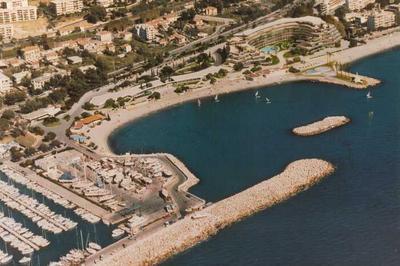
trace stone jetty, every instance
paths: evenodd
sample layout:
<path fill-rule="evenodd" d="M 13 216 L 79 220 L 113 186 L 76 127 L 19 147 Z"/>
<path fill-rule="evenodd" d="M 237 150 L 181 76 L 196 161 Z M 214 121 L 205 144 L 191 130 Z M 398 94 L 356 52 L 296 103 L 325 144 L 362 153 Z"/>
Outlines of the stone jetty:
<path fill-rule="evenodd" d="M 327 117 L 322 120 L 303 126 L 298 127 L 293 129 L 292 132 L 297 135 L 302 136 L 311 136 L 323 133 L 330 130 L 344 125 L 350 122 L 350 119 L 344 116 L 329 116 L 331 117 Z"/>
<path fill-rule="evenodd" d="M 332 164 L 323 160 L 317 159 L 305 159 L 296 161 L 288 165 L 283 172 L 237 194 L 222 200 L 208 207 L 193 214 L 189 215 L 173 224 L 148 235 L 139 241 L 132 241 L 127 247 L 117 250 L 110 256 L 104 256 L 101 261 L 97 261 L 96 265 L 153 265 L 161 262 L 170 257 L 191 247 L 215 234 L 220 230 L 229 225 L 239 220 L 249 216 L 261 210 L 272 206 L 290 198 L 307 189 L 335 171 Z"/>

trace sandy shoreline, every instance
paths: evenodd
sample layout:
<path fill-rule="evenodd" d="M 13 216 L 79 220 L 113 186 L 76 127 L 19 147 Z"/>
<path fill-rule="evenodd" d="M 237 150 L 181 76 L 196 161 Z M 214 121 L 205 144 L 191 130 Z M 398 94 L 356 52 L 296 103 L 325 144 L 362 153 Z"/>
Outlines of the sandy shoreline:
<path fill-rule="evenodd" d="M 98 146 L 97 152 L 103 154 L 113 154 L 108 144 L 108 137 L 116 130 L 133 121 L 148 115 L 167 108 L 187 102 L 193 101 L 200 98 L 211 97 L 217 94 L 220 95 L 245 90 L 260 88 L 264 88 L 268 86 L 284 83 L 308 80 L 316 80 L 315 77 L 298 76 L 287 72 L 285 69 L 275 69 L 275 71 L 265 77 L 258 77 L 251 81 L 244 80 L 239 73 L 231 73 L 228 77 L 218 81 L 214 85 L 201 88 L 179 95 L 174 93 L 172 89 L 163 91 L 161 99 L 156 101 L 152 101 L 145 103 L 127 107 L 127 109 L 112 110 L 108 111 L 112 121 L 104 121 L 101 125 L 91 129 L 88 134 L 93 142 Z M 356 47 L 340 51 L 332 54 L 331 58 L 342 63 L 350 63 L 381 52 L 400 46 L 400 31 L 393 34 L 369 41 L 366 45 Z M 326 62 L 326 56 L 320 56 L 315 58 L 311 58 L 307 61 L 307 65 L 317 65 Z M 327 81 L 322 78 L 321 82 Z"/>
<path fill-rule="evenodd" d="M 139 241 L 133 242 L 126 247 L 116 251 L 110 256 L 104 256 L 103 261 L 97 261 L 96 265 L 153 265 L 161 262 L 168 258 L 201 242 L 216 234 L 220 230 L 232 224 L 257 212 L 282 202 L 309 188 L 334 172 L 334 168 L 332 164 L 323 160 L 317 159 L 302 159 L 294 162 L 290 164 L 279 174 L 249 188 L 239 193 L 222 200 L 192 215 L 189 215 L 173 224 L 161 230 L 147 236 Z"/>

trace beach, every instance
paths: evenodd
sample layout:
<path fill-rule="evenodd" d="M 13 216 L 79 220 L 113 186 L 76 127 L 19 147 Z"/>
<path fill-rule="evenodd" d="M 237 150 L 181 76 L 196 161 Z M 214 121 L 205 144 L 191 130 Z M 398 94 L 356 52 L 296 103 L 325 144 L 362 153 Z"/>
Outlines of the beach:
<path fill-rule="evenodd" d="M 266 76 L 255 77 L 251 82 L 242 78 L 241 73 L 234 73 L 230 74 L 225 78 L 219 80 L 213 85 L 209 85 L 180 94 L 173 92 L 173 88 L 165 89 L 161 91 L 161 100 L 150 101 L 127 107 L 126 109 L 111 110 L 107 111 L 111 119 L 110 121 L 103 121 L 101 125 L 91 129 L 88 135 L 92 141 L 98 146 L 97 152 L 103 154 L 113 154 L 108 144 L 108 136 L 115 130 L 127 123 L 163 109 L 189 101 L 193 101 L 197 99 L 230 93 L 248 89 L 261 88 L 272 85 L 288 82 L 293 82 L 307 80 L 326 82 L 324 78 L 319 79 L 315 77 L 311 77 L 301 76 L 289 73 L 284 69 L 276 69 Z M 368 43 L 364 45 L 351 48 L 337 52 L 331 55 L 332 58 L 342 63 L 350 63 L 361 59 L 396 47 L 400 45 L 400 32 L 396 32 L 390 35 L 368 41 Z M 314 66 L 326 63 L 326 56 L 318 56 L 320 57 L 311 58 L 307 61 L 307 65 Z"/>
<path fill-rule="evenodd" d="M 105 255 L 101 261 L 97 261 L 95 265 L 153 265 L 161 262 L 168 258 L 205 240 L 227 226 L 266 208 L 270 207 L 288 199 L 309 188 L 334 172 L 334 168 L 332 164 L 326 161 L 318 159 L 304 159 L 293 162 L 286 167 L 283 172 L 243 191 L 220 201 L 192 215 L 189 215 L 164 229 L 148 235 L 139 241 L 134 242 L 122 249 L 115 251 L 112 256 Z"/>

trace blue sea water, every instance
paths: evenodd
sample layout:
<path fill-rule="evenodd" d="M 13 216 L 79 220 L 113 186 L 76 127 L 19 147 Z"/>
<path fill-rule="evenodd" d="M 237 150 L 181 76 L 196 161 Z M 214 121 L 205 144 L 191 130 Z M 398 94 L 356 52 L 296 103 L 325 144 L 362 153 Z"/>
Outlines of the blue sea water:
<path fill-rule="evenodd" d="M 116 153 L 134 152 L 145 153 L 162 151 L 177 155 L 201 180 L 191 191 L 209 201 L 217 201 L 240 191 L 280 172 L 289 163 L 297 159 L 316 157 L 330 161 L 337 167 L 337 171 L 319 184 L 282 204 L 266 210 L 233 225 L 206 241 L 168 260 L 164 265 L 400 265 L 400 66 L 400 50 L 394 50 L 356 62 L 350 70 L 381 79 L 384 83 L 371 90 L 374 99 L 366 99 L 366 91 L 351 90 L 340 86 L 303 82 L 280 85 L 259 90 L 261 95 L 272 100 L 271 104 L 255 99 L 253 90 L 220 96 L 220 103 L 215 103 L 213 99 L 203 100 L 200 108 L 195 102 L 183 104 L 154 114 L 125 126 L 110 136 L 109 143 Z M 305 138 L 292 135 L 290 131 L 294 127 L 317 120 L 330 115 L 346 115 L 352 119 L 350 124 L 318 136 Z"/>

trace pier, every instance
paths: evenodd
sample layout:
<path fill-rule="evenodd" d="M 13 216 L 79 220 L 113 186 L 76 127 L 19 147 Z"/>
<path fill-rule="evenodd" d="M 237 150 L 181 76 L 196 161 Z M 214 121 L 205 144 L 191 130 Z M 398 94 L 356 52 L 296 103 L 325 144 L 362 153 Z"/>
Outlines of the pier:
<path fill-rule="evenodd" d="M 8 185 L 4 182 L 0 181 L 0 188 L 2 188 L 0 191 L 0 199 L 5 202 L 8 207 L 18 210 L 25 214 L 22 208 L 24 208 L 28 210 L 39 217 L 43 220 L 47 222 L 51 225 L 54 225 L 49 227 L 43 226 L 38 227 L 45 227 L 52 232 L 53 227 L 54 226 L 59 228 L 64 231 L 67 231 L 73 228 L 68 227 L 58 221 L 55 216 L 56 214 L 52 212 L 47 208 L 48 213 L 40 210 L 40 205 L 36 200 L 25 195 L 19 194 L 18 190 L 13 187 Z M 74 224 L 75 226 L 77 225 L 68 219 L 64 218 L 64 220 Z M 23 198 L 20 197 L 23 196 Z"/>
<path fill-rule="evenodd" d="M 16 169 L 21 172 L 30 180 L 35 182 L 41 186 L 46 188 L 56 194 L 61 196 L 66 199 L 78 206 L 97 216 L 102 218 L 105 223 L 108 223 L 108 219 L 110 215 L 108 211 L 78 195 L 63 187 L 37 174 L 33 171 L 28 168 L 23 168 L 16 164 L 8 161 L 4 163 L 12 168 Z"/>
<path fill-rule="evenodd" d="M 12 228 L 8 226 L 0 220 L 0 227 L 14 236 L 24 243 L 30 246 L 31 247 L 36 251 L 40 250 L 40 247 L 28 239 L 24 237 L 20 234 L 12 229 Z"/>
<path fill-rule="evenodd" d="M 223 228 L 239 220 L 249 216 L 263 209 L 270 207 L 290 198 L 307 189 L 335 171 L 334 166 L 328 162 L 318 159 L 307 159 L 294 162 L 288 165 L 282 173 L 260 183 L 233 196 L 229 197 L 191 215 L 189 215 L 173 224 L 145 236 L 139 241 L 132 241 L 124 248 L 114 251 L 110 254 L 105 252 L 99 251 L 103 258 L 101 261 L 86 261 L 85 265 L 151 265 L 159 263 L 171 256 L 183 251 L 206 239 L 215 234 Z"/>
<path fill-rule="evenodd" d="M 295 135 L 302 136 L 311 136 L 315 135 L 320 134 L 333 129 L 344 125 L 350 122 L 350 119 L 344 116 L 331 116 L 325 118 L 321 120 L 307 125 L 294 128 L 292 131 Z"/>

